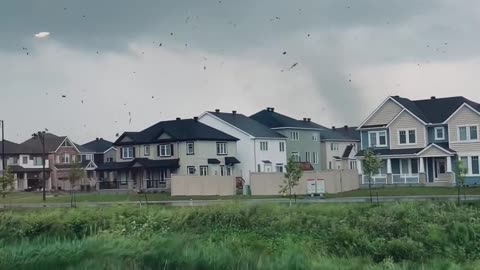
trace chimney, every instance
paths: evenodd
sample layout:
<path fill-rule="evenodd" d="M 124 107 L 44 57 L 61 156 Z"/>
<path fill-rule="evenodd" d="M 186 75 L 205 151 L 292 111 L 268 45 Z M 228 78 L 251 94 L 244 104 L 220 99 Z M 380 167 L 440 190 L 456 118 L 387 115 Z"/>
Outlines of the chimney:
<path fill-rule="evenodd" d="M 179 117 L 176 118 L 177 121 L 182 119 Z"/>
<path fill-rule="evenodd" d="M 311 118 L 307 118 L 307 121 L 310 122 L 311 122 Z"/>
<path fill-rule="evenodd" d="M 332 126 L 332 130 L 336 130 L 336 127 L 334 126 Z"/>
<path fill-rule="evenodd" d="M 195 122 L 198 122 L 198 117 L 195 117 L 193 118 Z"/>
<path fill-rule="evenodd" d="M 271 112 L 274 112 L 274 107 L 272 107 L 270 108 Z"/>
<path fill-rule="evenodd" d="M 271 111 L 271 108 L 269 107 L 266 108 L 267 111 Z"/>
<path fill-rule="evenodd" d="M 307 120 L 307 118 L 303 118 L 303 121 L 306 122 Z"/>
<path fill-rule="evenodd" d="M 233 115 L 236 115 L 237 113 L 236 109 L 235 111 L 234 109 L 232 112 Z"/>
<path fill-rule="evenodd" d="M 344 128 L 345 129 L 347 130 L 348 129 L 348 125 L 345 125 Z"/>
<path fill-rule="evenodd" d="M 100 139 L 97 137 L 96 140 L 97 141 Z"/>
<path fill-rule="evenodd" d="M 430 98 L 431 100 L 435 100 L 437 98 L 435 96 L 431 96 Z"/>
<path fill-rule="evenodd" d="M 220 109 L 215 109 L 215 112 L 218 113 L 220 112 Z"/>

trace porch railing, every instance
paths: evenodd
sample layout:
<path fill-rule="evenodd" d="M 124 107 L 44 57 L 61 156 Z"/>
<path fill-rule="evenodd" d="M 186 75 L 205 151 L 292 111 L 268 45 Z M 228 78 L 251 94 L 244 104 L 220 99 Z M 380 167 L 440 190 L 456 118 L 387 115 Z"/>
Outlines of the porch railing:
<path fill-rule="evenodd" d="M 99 184 L 99 189 L 120 189 L 120 181 L 100 181 Z"/>
<path fill-rule="evenodd" d="M 415 184 L 419 183 L 419 175 L 417 174 L 393 174 L 392 177 L 392 183 L 395 184 Z"/>
<path fill-rule="evenodd" d="M 387 184 L 387 175 L 373 175 L 371 179 L 371 184 Z M 369 184 L 369 179 L 368 175 L 363 175 L 362 178 L 362 184 Z"/>
<path fill-rule="evenodd" d="M 147 189 L 163 189 L 167 188 L 167 184 L 166 180 L 144 180 L 146 181 Z"/>

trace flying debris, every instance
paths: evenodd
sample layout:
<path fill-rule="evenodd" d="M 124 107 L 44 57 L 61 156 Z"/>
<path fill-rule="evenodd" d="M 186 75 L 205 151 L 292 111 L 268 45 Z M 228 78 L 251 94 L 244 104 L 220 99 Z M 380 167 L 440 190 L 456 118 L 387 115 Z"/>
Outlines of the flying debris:
<path fill-rule="evenodd" d="M 119 133 L 116 133 L 115 136 L 118 137 L 119 137 Z"/>
<path fill-rule="evenodd" d="M 68 97 L 65 95 L 60 96 L 63 98 L 64 98 Z"/>
<path fill-rule="evenodd" d="M 40 38 L 45 38 L 49 36 L 50 34 L 50 32 L 38 32 L 40 33 L 36 33 L 35 36 L 35 37 Z"/>
<path fill-rule="evenodd" d="M 159 43 L 159 47 L 162 47 L 162 43 Z"/>
<path fill-rule="evenodd" d="M 288 69 L 290 70 L 297 66 L 298 64 L 298 62 L 296 62 Z"/>
<path fill-rule="evenodd" d="M 208 68 L 205 66 L 202 68 L 205 70 Z"/>
<path fill-rule="evenodd" d="M 288 53 L 285 51 L 284 50 L 283 55 L 286 55 Z"/>

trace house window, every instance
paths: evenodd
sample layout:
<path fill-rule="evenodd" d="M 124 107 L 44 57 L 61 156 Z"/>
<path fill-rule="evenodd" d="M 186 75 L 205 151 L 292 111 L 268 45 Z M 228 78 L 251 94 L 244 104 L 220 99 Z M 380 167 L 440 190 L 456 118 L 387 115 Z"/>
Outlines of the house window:
<path fill-rule="evenodd" d="M 319 159 L 318 152 L 313 152 L 313 162 L 314 164 L 318 164 L 319 163 Z"/>
<path fill-rule="evenodd" d="M 312 136 L 312 141 L 318 141 L 318 136 L 315 132 Z"/>
<path fill-rule="evenodd" d="M 257 166 L 257 172 L 261 172 L 261 166 L 259 163 Z"/>
<path fill-rule="evenodd" d="M 225 175 L 225 167 L 226 166 L 222 165 L 220 167 L 220 175 L 223 176 Z"/>
<path fill-rule="evenodd" d="M 42 157 L 34 157 L 34 166 L 39 166 L 43 165 Z"/>
<path fill-rule="evenodd" d="M 28 162 L 28 156 L 23 156 L 22 158 L 22 162 L 23 164 L 27 164 Z"/>
<path fill-rule="evenodd" d="M 149 145 L 145 145 L 144 148 L 144 156 L 150 156 L 150 146 Z"/>
<path fill-rule="evenodd" d="M 200 176 L 208 176 L 208 166 L 200 166 Z"/>
<path fill-rule="evenodd" d="M 226 155 L 227 153 L 227 144 L 223 142 L 217 142 L 216 147 L 217 145 L 217 155 Z"/>
<path fill-rule="evenodd" d="M 355 169 L 356 167 L 356 161 L 352 161 L 348 162 L 350 163 L 350 169 Z"/>
<path fill-rule="evenodd" d="M 290 133 L 290 137 L 292 141 L 298 141 L 299 139 L 299 133 L 296 131 L 291 131 Z"/>
<path fill-rule="evenodd" d="M 194 155 L 194 142 L 187 142 L 186 145 L 186 151 L 187 155 Z"/>
<path fill-rule="evenodd" d="M 85 160 L 89 160 L 87 161 L 93 160 L 93 155 L 92 154 L 88 154 L 85 156 Z M 81 162 L 81 159 L 80 160 Z"/>
<path fill-rule="evenodd" d="M 369 147 L 383 147 L 387 146 L 387 135 L 386 131 L 370 131 L 368 134 L 369 141 L 368 144 Z"/>
<path fill-rule="evenodd" d="M 66 153 L 64 153 L 61 157 L 61 162 L 64 163 L 70 163 L 70 154 Z"/>
<path fill-rule="evenodd" d="M 284 167 L 282 163 L 277 163 L 276 166 L 276 172 L 283 172 L 283 169 Z"/>
<path fill-rule="evenodd" d="M 227 176 L 231 176 L 232 174 L 232 168 L 229 166 L 227 166 L 226 170 L 226 174 Z"/>
<path fill-rule="evenodd" d="M 416 144 L 416 130 L 414 129 L 404 129 L 398 131 L 399 136 L 398 140 L 400 145 L 411 144 Z"/>
<path fill-rule="evenodd" d="M 474 141 L 478 140 L 478 130 L 477 126 L 460 126 L 462 127 L 458 127 L 458 135 L 459 141 Z"/>
<path fill-rule="evenodd" d="M 122 148 L 123 158 L 124 159 L 132 159 L 134 158 L 134 154 L 133 147 L 124 147 L 126 148 Z"/>
<path fill-rule="evenodd" d="M 114 158 L 112 157 L 107 157 L 107 163 L 114 162 Z"/>
<path fill-rule="evenodd" d="M 295 162 L 299 162 L 300 160 L 300 156 L 298 152 L 293 152 L 292 151 L 291 156 Z"/>
<path fill-rule="evenodd" d="M 477 156 L 472 156 L 471 159 L 472 174 L 477 175 L 479 175 L 480 174 L 479 161 L 479 157 Z"/>
<path fill-rule="evenodd" d="M 468 157 L 464 156 L 465 157 L 460 157 L 461 163 L 462 161 L 463 166 L 466 170 L 468 173 L 469 169 L 468 163 Z"/>
<path fill-rule="evenodd" d="M 445 128 L 443 127 L 435 127 L 434 131 L 435 137 L 434 135 L 435 140 L 444 140 L 445 138 Z"/>
<path fill-rule="evenodd" d="M 260 144 L 260 151 L 268 151 L 268 142 L 266 141 L 261 141 Z"/>
<path fill-rule="evenodd" d="M 12 159 L 12 163 L 13 165 L 17 165 L 18 163 L 18 157 L 13 157 Z"/>
<path fill-rule="evenodd" d="M 285 150 L 285 143 L 283 142 L 279 142 L 279 150 L 280 152 L 284 152 Z"/>
<path fill-rule="evenodd" d="M 195 170 L 196 172 L 195 166 L 187 166 L 187 174 L 190 175 L 195 175 Z"/>
<path fill-rule="evenodd" d="M 164 145 L 159 145 L 159 156 L 162 157 L 170 157 L 171 155 L 171 145 L 169 144 L 162 144 Z"/>
<path fill-rule="evenodd" d="M 304 157 L 306 157 L 305 161 L 308 162 L 310 162 L 311 158 L 311 153 L 310 152 L 306 152 L 306 156 Z"/>
<path fill-rule="evenodd" d="M 333 168 L 332 165 L 332 161 L 329 161 L 329 169 L 331 170 Z"/>
<path fill-rule="evenodd" d="M 66 139 L 65 141 L 64 139 L 64 142 L 62 144 L 63 147 L 71 147 L 72 146 L 70 142 Z"/>
<path fill-rule="evenodd" d="M 339 144 L 337 143 L 331 143 L 331 151 L 338 151 L 339 149 Z"/>

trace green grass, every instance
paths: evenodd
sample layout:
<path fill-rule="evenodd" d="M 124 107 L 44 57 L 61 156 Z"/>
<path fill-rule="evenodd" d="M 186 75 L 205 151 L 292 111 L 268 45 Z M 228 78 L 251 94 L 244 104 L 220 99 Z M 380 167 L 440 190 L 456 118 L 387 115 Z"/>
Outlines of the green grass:
<path fill-rule="evenodd" d="M 419 196 L 423 195 L 427 196 L 444 195 L 457 195 L 457 188 L 453 187 L 389 187 L 385 188 L 373 188 L 372 192 L 374 196 L 393 196 Z M 350 191 L 337 194 L 327 194 L 325 198 L 333 198 L 356 197 L 369 197 L 369 189 L 360 189 L 358 190 Z M 480 187 L 470 187 L 465 189 L 465 195 L 480 195 Z"/>
<path fill-rule="evenodd" d="M 278 205 L 247 206 L 238 202 L 219 206 L 174 208 L 118 206 L 110 208 L 50 209 L 6 211 L 0 214 L 0 269 L 189 269 L 193 270 L 214 269 L 353 269 L 477 269 L 480 262 L 480 217 L 479 204 L 466 204 L 459 206 L 452 203 L 394 203 L 377 206 L 345 204 L 305 205 L 291 207 Z"/>

